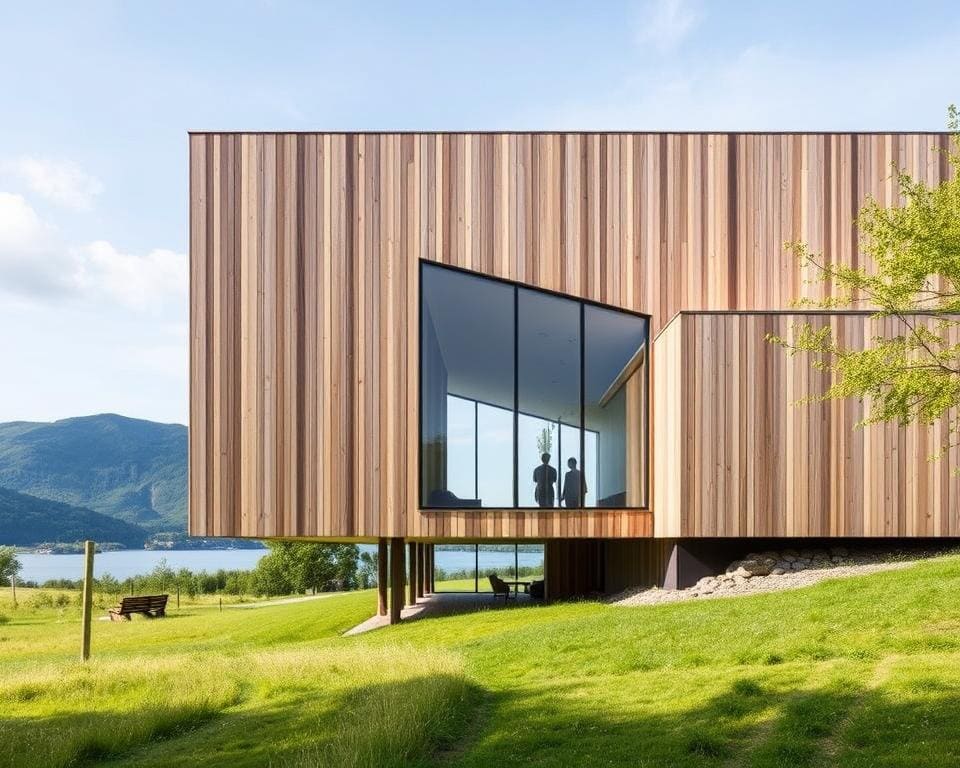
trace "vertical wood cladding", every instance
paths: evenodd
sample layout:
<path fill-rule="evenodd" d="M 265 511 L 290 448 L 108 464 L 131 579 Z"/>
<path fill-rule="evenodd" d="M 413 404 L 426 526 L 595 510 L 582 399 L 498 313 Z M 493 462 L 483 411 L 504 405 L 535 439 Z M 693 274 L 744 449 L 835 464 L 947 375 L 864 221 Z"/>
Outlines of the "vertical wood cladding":
<path fill-rule="evenodd" d="M 895 199 L 892 162 L 931 182 L 948 172 L 935 151 L 947 137 L 923 134 L 195 134 L 190 136 L 191 359 L 190 530 L 197 535 L 457 538 L 632 537 L 653 535 L 652 514 L 644 511 L 527 512 L 483 510 L 421 513 L 417 507 L 418 259 L 429 259 L 650 314 L 654 334 L 680 309 L 777 309 L 821 290 L 783 249 L 785 240 L 803 240 L 835 261 L 858 263 L 853 219 L 864 194 L 886 203 Z M 651 509 L 657 511 L 658 489 L 650 485 Z M 653 386 L 654 420 L 659 395 Z"/>
<path fill-rule="evenodd" d="M 793 324 L 808 322 L 815 328 L 827 326 L 843 346 L 869 346 L 871 339 L 899 334 L 898 320 L 875 320 L 864 314 L 783 313 L 721 314 L 683 314 L 674 319 L 654 343 L 654 356 L 667 362 L 660 371 L 667 401 L 658 416 L 655 439 L 668 447 L 657 473 L 656 528 L 657 536 L 712 537 L 948 537 L 960 535 L 960 448 L 952 447 L 940 461 L 928 460 L 951 440 L 946 422 L 910 426 L 879 424 L 856 427 L 868 414 L 869 406 L 852 399 L 836 402 L 797 402 L 826 390 L 833 374 L 813 368 L 807 355 L 789 356 L 766 340 L 766 334 L 789 336 Z"/>

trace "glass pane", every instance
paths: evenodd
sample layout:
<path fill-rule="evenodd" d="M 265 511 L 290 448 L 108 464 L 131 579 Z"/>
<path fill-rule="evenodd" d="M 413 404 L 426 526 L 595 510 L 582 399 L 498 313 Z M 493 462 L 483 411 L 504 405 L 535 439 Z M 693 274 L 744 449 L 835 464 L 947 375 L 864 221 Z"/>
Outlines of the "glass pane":
<path fill-rule="evenodd" d="M 592 491 L 586 495 L 585 506 L 616 508 L 644 506 L 646 501 L 646 439 L 647 397 L 646 356 L 647 324 L 646 319 L 625 313 L 586 305 L 584 311 L 585 402 L 584 406 L 586 435 L 596 435 L 584 441 L 593 445 L 587 447 L 586 473 L 595 477 Z"/>
<path fill-rule="evenodd" d="M 479 565 L 479 592 L 493 592 L 490 582 L 490 576 L 495 575 L 504 581 L 509 582 L 516 580 L 515 569 L 516 561 L 515 544 L 481 544 L 478 549 Z"/>
<path fill-rule="evenodd" d="M 436 544 L 434 550 L 434 566 L 435 592 L 474 592 L 476 588 L 476 545 L 446 545 Z"/>
<path fill-rule="evenodd" d="M 580 303 L 525 289 L 518 289 L 517 327 L 518 335 L 518 393 L 519 397 L 517 477 L 519 506 L 556 507 L 560 505 L 560 441 L 569 435 L 569 431 L 561 432 L 561 425 L 566 425 L 578 434 L 580 426 Z M 565 451 L 575 458 L 579 458 L 579 446 L 575 454 Z"/>
<path fill-rule="evenodd" d="M 593 486 L 588 482 L 585 487 L 583 480 L 580 439 L 580 430 L 575 427 L 562 423 L 559 430 L 558 458 L 560 462 L 560 505 L 566 508 L 578 508 L 583 506 L 583 493 L 589 493 Z"/>
<path fill-rule="evenodd" d="M 467 499 L 476 497 L 475 446 L 475 428 L 476 402 L 453 396 L 448 396 L 447 407 L 447 488 L 458 497 Z"/>
<path fill-rule="evenodd" d="M 584 506 L 589 507 L 596 507 L 596 494 L 599 486 L 597 476 L 598 458 L 597 454 L 598 442 L 598 433 L 590 429 L 584 429 L 584 472 L 587 489 Z"/>
<path fill-rule="evenodd" d="M 478 439 L 477 458 L 477 495 L 485 507 L 513 508 L 514 504 L 513 493 L 513 411 L 480 403 L 477 408 L 477 435 Z"/>
<path fill-rule="evenodd" d="M 543 580 L 544 576 L 544 546 L 541 544 L 521 544 L 517 546 L 517 560 L 519 565 L 519 569 L 518 579 L 525 581 Z"/>
<path fill-rule="evenodd" d="M 509 457 L 512 464 L 512 418 L 504 440 L 502 419 L 493 418 L 494 428 L 475 429 L 468 412 L 480 403 L 512 412 L 514 395 L 514 290 L 512 286 L 425 263 L 422 267 L 421 328 L 421 503 L 426 507 L 447 508 L 504 506 L 505 496 L 487 476 L 504 471 L 499 464 L 489 462 L 489 457 L 510 445 Z M 480 495 L 481 475 L 484 489 L 491 488 L 491 498 Z M 508 500 L 512 506 L 512 481 Z M 505 473 L 512 479 L 512 465 Z M 477 471 L 482 462 L 485 469 Z"/>

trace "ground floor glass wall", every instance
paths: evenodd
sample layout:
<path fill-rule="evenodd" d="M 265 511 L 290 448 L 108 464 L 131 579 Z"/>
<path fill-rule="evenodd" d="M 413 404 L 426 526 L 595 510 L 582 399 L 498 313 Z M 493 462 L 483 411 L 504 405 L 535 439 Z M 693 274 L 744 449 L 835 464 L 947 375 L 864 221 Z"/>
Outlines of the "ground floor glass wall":
<path fill-rule="evenodd" d="M 438 544 L 434 546 L 434 575 L 436 592 L 492 592 L 489 577 L 493 573 L 506 582 L 542 580 L 544 571 L 544 546 L 540 544 L 466 544 L 446 545 Z"/>

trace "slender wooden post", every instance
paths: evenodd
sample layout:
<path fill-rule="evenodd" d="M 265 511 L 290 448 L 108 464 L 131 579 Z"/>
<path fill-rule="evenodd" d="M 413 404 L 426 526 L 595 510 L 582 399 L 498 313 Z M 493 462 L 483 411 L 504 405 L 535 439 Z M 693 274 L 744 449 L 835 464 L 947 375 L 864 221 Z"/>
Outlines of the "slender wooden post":
<path fill-rule="evenodd" d="M 416 588 L 416 596 L 418 600 L 424 597 L 424 579 L 426 571 L 425 566 L 425 554 L 424 556 L 425 546 L 422 542 L 416 545 L 417 551 Z"/>
<path fill-rule="evenodd" d="M 408 592 L 407 605 L 416 605 L 417 599 L 417 544 L 411 542 L 408 546 Z"/>
<path fill-rule="evenodd" d="M 396 624 L 400 622 L 404 598 L 404 557 L 403 538 L 390 538 L 390 545 L 390 624 Z"/>
<path fill-rule="evenodd" d="M 387 615 L 388 611 L 388 546 L 386 538 L 378 538 L 378 562 L 377 580 L 378 602 L 378 615 L 383 616 Z"/>
<path fill-rule="evenodd" d="M 82 599 L 82 632 L 81 661 L 87 661 L 90 656 L 91 626 L 92 614 L 92 599 L 95 545 L 93 541 L 87 540 L 85 544 L 85 566 Z"/>
<path fill-rule="evenodd" d="M 429 595 L 431 591 L 430 588 L 430 573 L 431 565 L 430 552 L 431 544 L 424 544 L 424 558 L 423 581 L 423 590 L 425 595 Z"/>
<path fill-rule="evenodd" d="M 429 544 L 429 561 L 430 565 L 429 576 L 429 589 L 431 593 L 435 593 L 435 576 L 436 572 L 435 563 L 435 544 Z"/>

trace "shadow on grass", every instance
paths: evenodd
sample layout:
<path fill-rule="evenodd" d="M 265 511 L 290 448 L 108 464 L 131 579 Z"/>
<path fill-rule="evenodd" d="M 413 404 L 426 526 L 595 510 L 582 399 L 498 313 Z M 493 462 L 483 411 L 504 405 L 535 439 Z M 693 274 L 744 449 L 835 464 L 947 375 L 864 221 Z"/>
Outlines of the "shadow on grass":
<path fill-rule="evenodd" d="M 696 707 L 640 716 L 597 711 L 577 696 L 576 686 L 552 690 L 552 695 L 523 696 L 512 692 L 497 694 L 490 703 L 493 711 L 489 727 L 464 754 L 449 763 L 464 766 L 530 765 L 541 766 L 750 766 L 754 768 L 803 768 L 807 766 L 956 766 L 960 760 L 960 691 L 932 691 L 934 696 L 907 700 L 854 685 L 828 685 L 821 688 L 784 693 L 745 677 Z M 662 708 L 670 711 L 670 701 Z"/>
<path fill-rule="evenodd" d="M 615 706 L 604 712 L 595 691 L 582 695 L 577 682 L 491 694 L 458 674 L 435 674 L 363 685 L 333 696 L 304 680 L 294 689 L 271 692 L 246 691 L 238 707 L 146 707 L 134 713 L 90 712 L 16 718 L 0 715 L 0 767 L 77 765 L 160 766 L 185 763 L 198 768 L 260 766 L 279 768 L 352 768 L 442 765 L 487 766 L 529 765 L 540 766 L 750 766 L 754 768 L 822 766 L 954 766 L 960 762 L 960 687 L 945 682 L 934 673 L 899 677 L 894 688 L 874 690 L 846 675 L 801 690 L 748 674 L 691 706 L 650 699 L 643 707 Z M 631 700 L 629 689 L 618 700 Z"/>

